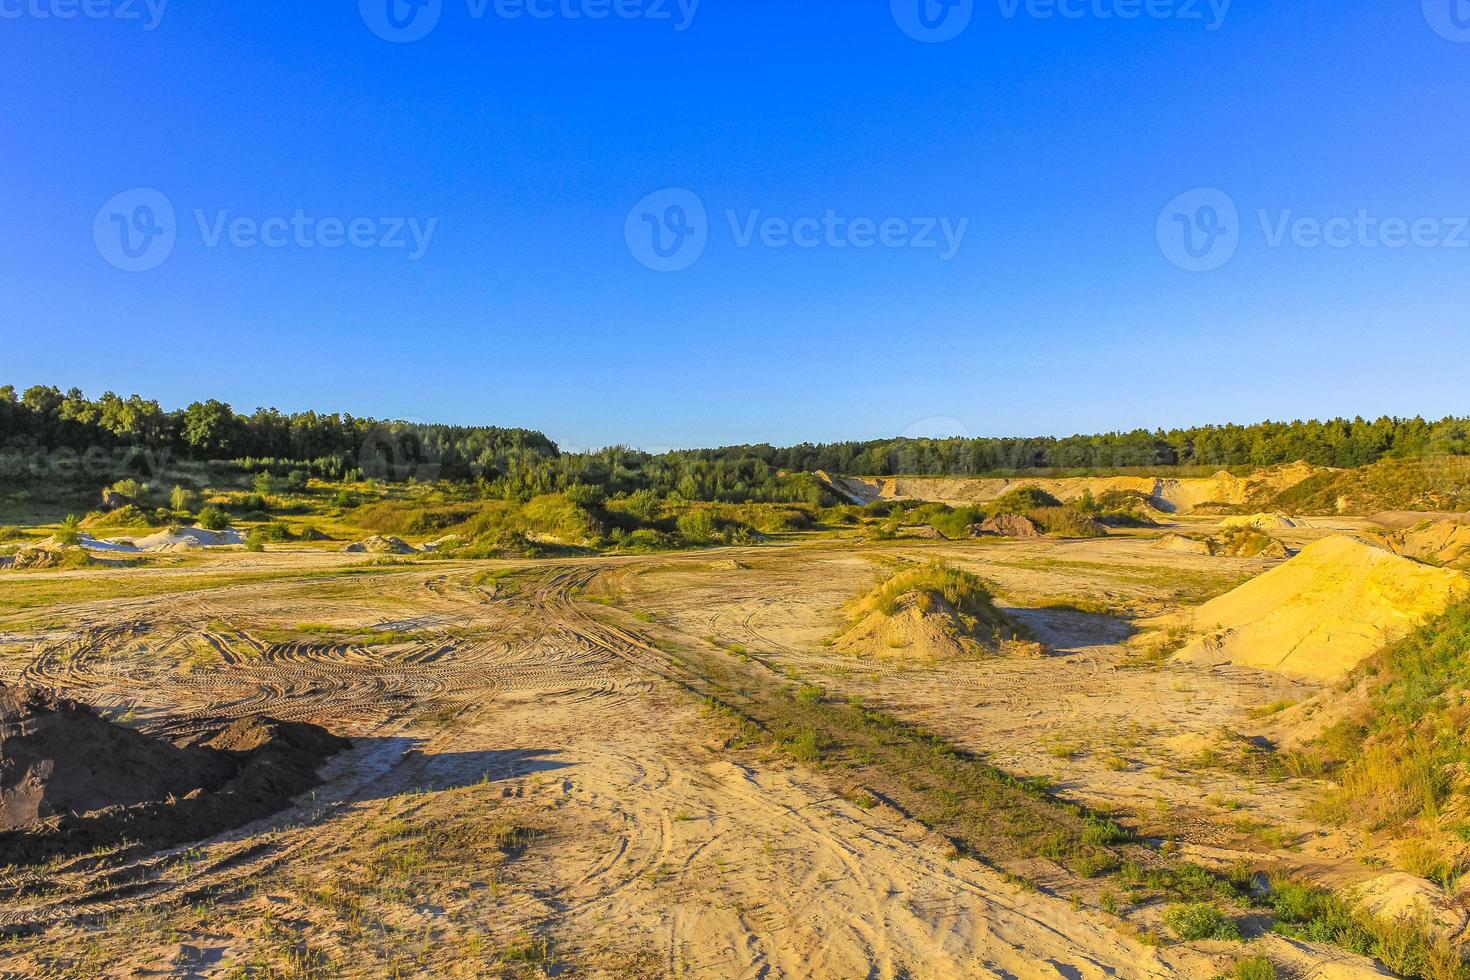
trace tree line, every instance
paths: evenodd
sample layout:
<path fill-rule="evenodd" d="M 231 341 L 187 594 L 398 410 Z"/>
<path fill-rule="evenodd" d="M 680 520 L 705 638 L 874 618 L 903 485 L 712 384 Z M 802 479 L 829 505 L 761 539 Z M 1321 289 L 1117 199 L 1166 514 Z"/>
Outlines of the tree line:
<path fill-rule="evenodd" d="M 649 490 L 663 497 L 732 502 L 822 502 L 822 488 L 806 474 L 816 470 L 868 476 L 922 475 L 965 476 L 1034 470 L 1268 466 L 1299 461 L 1325 466 L 1356 467 L 1388 457 L 1470 454 L 1470 419 L 1364 418 L 1220 425 L 1056 437 L 897 439 L 789 446 L 751 445 L 650 454 L 623 447 L 567 454 L 541 432 L 517 428 L 429 425 L 309 412 L 286 414 L 265 407 L 246 415 L 215 399 L 167 412 L 155 401 L 108 392 L 93 400 L 78 391 L 38 385 L 20 393 L 0 386 L 0 452 L 139 448 L 165 450 L 175 459 L 235 462 L 248 471 L 305 471 L 324 479 L 351 479 L 480 481 L 489 495 L 523 499 L 576 486 L 598 486 L 611 496 Z"/>

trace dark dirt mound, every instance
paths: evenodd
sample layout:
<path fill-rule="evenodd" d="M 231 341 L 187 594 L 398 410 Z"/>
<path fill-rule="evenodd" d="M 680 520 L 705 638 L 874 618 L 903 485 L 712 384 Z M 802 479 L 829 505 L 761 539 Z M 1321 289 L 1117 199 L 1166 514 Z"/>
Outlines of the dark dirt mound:
<path fill-rule="evenodd" d="M 1022 538 L 1033 538 L 1041 536 L 1041 528 L 1033 521 L 1025 516 L 1013 514 L 999 514 L 979 525 L 977 536 L 995 535 Z"/>
<path fill-rule="evenodd" d="M 22 863 L 127 842 L 138 848 L 155 849 L 206 837 L 275 813 L 289 805 L 292 798 L 319 783 L 316 771 L 323 761 L 351 744 L 313 725 L 255 717 L 224 723 L 191 744 L 178 744 L 106 721 L 85 705 L 43 690 L 0 686 L 0 852 L 6 863 Z"/>
<path fill-rule="evenodd" d="M 17 830 L 59 813 L 85 813 L 116 805 L 126 806 L 186 794 L 197 788 L 219 788 L 233 775 L 235 767 L 221 754 L 185 749 L 102 719 L 87 707 L 37 688 L 0 688 L 0 830 Z"/>

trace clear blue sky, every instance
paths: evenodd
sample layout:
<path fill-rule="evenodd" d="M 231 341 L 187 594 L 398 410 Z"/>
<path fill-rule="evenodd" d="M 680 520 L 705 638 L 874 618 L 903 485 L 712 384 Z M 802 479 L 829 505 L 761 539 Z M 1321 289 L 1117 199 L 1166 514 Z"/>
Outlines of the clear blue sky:
<path fill-rule="evenodd" d="M 236 405 L 538 427 L 565 445 L 680 446 L 879 437 L 928 429 L 985 434 L 1057 433 L 1273 417 L 1469 412 L 1470 247 L 1272 247 L 1256 214 L 1431 219 L 1446 239 L 1470 208 L 1470 46 L 1437 34 L 1419 4 L 1350 0 L 1329 5 L 1235 0 L 1216 31 L 1205 0 L 1201 20 L 1099 17 L 1129 0 L 1073 0 L 1082 18 L 1006 16 L 1011 0 L 977 0 L 969 28 L 948 43 L 922 43 L 901 30 L 888 0 L 704 0 L 684 31 L 676 0 L 666 0 L 673 20 L 567 18 L 596 0 L 555 0 L 550 19 L 472 16 L 480 0 L 445 0 L 435 28 L 415 43 L 388 43 L 369 30 L 357 0 L 264 3 L 173 0 L 151 31 L 143 20 L 57 18 L 67 0 L 0 0 L 0 65 L 0 263 L 1 381 L 144 393 L 171 407 L 214 396 Z M 968 219 L 961 250 L 946 262 L 933 249 L 740 246 L 724 212 L 740 216 Z M 438 219 L 426 252 L 414 262 L 406 249 L 208 246 L 194 210 L 260 221 L 276 216 Z M 708 209 L 707 251 L 684 271 L 654 272 L 635 259 L 624 226 L 639 199 L 669 186 L 691 190 Z M 176 246 L 157 269 L 120 272 L 97 247 L 93 226 L 105 202 L 134 187 L 159 190 L 176 210 Z M 1220 188 L 1239 209 L 1238 252 L 1216 271 L 1187 272 L 1169 261 L 1155 227 L 1176 194 Z M 645 13 L 655 0 L 617 0 Z"/>

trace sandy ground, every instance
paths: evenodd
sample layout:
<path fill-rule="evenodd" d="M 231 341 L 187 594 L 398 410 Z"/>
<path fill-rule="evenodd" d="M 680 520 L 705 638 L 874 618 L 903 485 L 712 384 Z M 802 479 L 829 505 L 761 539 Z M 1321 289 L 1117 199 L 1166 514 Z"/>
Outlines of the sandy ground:
<path fill-rule="evenodd" d="M 143 859 L 100 853 L 46 868 L 0 873 L 0 927 L 20 934 L 0 946 L 0 975 L 525 975 L 771 977 L 1207 977 L 1227 969 L 1239 944 L 1142 944 L 1115 918 L 1069 899 L 1065 880 L 1027 889 L 952 850 L 893 808 L 855 806 L 817 770 L 758 749 L 727 749 L 725 722 L 704 712 L 657 646 L 670 641 L 804 677 L 888 708 L 1017 773 L 1054 775 L 1065 794 L 1128 812 L 1205 857 L 1262 856 L 1348 878 L 1359 874 L 1350 843 L 1299 816 L 1312 786 L 1254 776 L 1214 749 L 1223 726 L 1249 735 L 1250 709 L 1314 689 L 1257 671 L 1137 663 L 1125 647 L 1129 616 L 1174 611 L 1222 592 L 1272 563 L 1164 553 L 1138 538 L 1080 542 L 813 542 L 677 556 L 509 563 L 364 563 L 360 556 L 295 553 L 223 556 L 176 569 L 23 574 L 49 584 L 90 575 L 151 576 L 153 593 L 0 610 L 0 679 L 53 686 L 131 723 L 178 733 L 205 717 L 264 715 L 312 721 L 357 741 L 297 809 L 210 841 Z M 843 605 L 895 562 L 942 556 L 985 575 L 1056 656 L 916 665 L 889 658 L 857 662 L 828 649 Z M 1252 945 L 1306 971 L 1347 958 L 1268 937 Z M 184 592 L 187 576 L 238 575 L 241 581 Z M 1255 825 L 1285 828 L 1284 836 L 1264 838 Z"/>

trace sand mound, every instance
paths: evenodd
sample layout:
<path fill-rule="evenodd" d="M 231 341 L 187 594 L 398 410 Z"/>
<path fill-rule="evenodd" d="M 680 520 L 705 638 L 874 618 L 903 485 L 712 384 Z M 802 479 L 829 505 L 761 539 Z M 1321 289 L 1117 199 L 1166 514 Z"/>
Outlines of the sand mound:
<path fill-rule="evenodd" d="M 165 530 L 137 539 L 132 542 L 134 548 L 141 551 L 159 551 L 167 549 L 175 549 L 181 545 L 186 549 L 194 548 L 224 547 L 244 544 L 244 536 L 238 531 L 232 528 L 221 531 L 211 531 L 203 528 L 192 527 L 173 530 Z"/>
<path fill-rule="evenodd" d="M 1310 526 L 1309 524 L 1279 513 L 1225 517 L 1220 523 L 1221 528 L 1248 528 L 1257 530 L 1290 529 Z"/>
<path fill-rule="evenodd" d="M 418 550 L 400 538 L 393 536 L 374 535 L 360 542 L 350 544 L 343 549 L 347 553 L 393 554 L 398 555 L 416 554 Z"/>
<path fill-rule="evenodd" d="M 256 718 L 236 720 L 200 744 L 180 745 L 106 721 L 86 706 L 42 689 L 0 686 L 0 849 L 9 859 L 30 860 L 85 851 L 125 840 L 144 847 L 157 848 L 208 836 L 276 812 L 317 782 L 316 767 L 349 744 L 315 726 Z"/>
<path fill-rule="evenodd" d="M 1387 538 L 1387 545 L 1397 554 L 1417 560 L 1441 564 L 1457 563 L 1470 561 L 1470 520 L 1462 519 L 1426 521 L 1391 535 Z"/>
<path fill-rule="evenodd" d="M 102 563 L 90 557 L 83 549 L 75 547 L 64 547 L 50 542 L 43 542 L 39 544 L 21 549 L 11 556 L 0 558 L 0 569 L 17 570 L 42 570 L 63 567 L 79 567 Z"/>
<path fill-rule="evenodd" d="M 1439 511 L 1384 511 L 1372 515 L 1369 520 L 1389 530 L 1405 530 L 1426 522 L 1450 521 L 1457 522 L 1470 522 L 1470 513 Z"/>
<path fill-rule="evenodd" d="M 1018 538 L 1037 538 L 1042 536 L 1042 530 L 1038 524 L 1025 516 L 1013 514 L 1001 514 L 990 518 L 978 526 L 978 536 L 989 536 L 994 535 Z"/>
<path fill-rule="evenodd" d="M 850 606 L 851 626 L 836 639 L 836 649 L 855 655 L 935 659 L 1009 652 L 1013 642 L 1022 653 L 1021 630 L 995 606 L 987 587 L 977 577 L 942 565 L 932 565 L 900 572 Z"/>
<path fill-rule="evenodd" d="M 1349 889 L 1349 894 L 1366 912 L 1386 920 L 1427 917 L 1448 932 L 1456 934 L 1466 925 L 1466 913 L 1450 907 L 1442 890 L 1427 880 L 1401 872 L 1393 872 L 1358 884 Z"/>
<path fill-rule="evenodd" d="M 36 688 L 0 688 L 0 830 L 16 830 L 62 812 L 88 813 L 113 805 L 129 805 L 186 794 L 202 786 L 221 786 L 232 772 L 224 759 L 212 759 L 104 720 L 87 707 Z"/>
<path fill-rule="evenodd" d="M 101 539 L 85 533 L 80 536 L 79 546 L 89 552 L 132 554 L 242 545 L 245 539 L 241 533 L 233 528 L 221 531 L 213 531 L 196 527 L 165 529 L 140 538 Z M 60 548 L 55 538 L 49 538 L 36 545 L 42 548 Z"/>
<path fill-rule="evenodd" d="M 1366 541 L 1337 534 L 1308 546 L 1298 556 L 1227 594 L 1202 605 L 1191 616 L 1172 619 L 1206 632 L 1180 652 L 1179 657 L 1210 663 L 1233 663 L 1328 681 L 1340 679 L 1388 642 L 1446 608 L 1456 595 L 1470 588 L 1470 580 L 1460 573 L 1421 565 Z"/>
<path fill-rule="evenodd" d="M 1249 558 L 1253 557 L 1288 558 L 1291 552 L 1279 541 L 1257 530 L 1246 528 L 1235 528 L 1218 537 L 1195 537 L 1174 533 L 1167 534 L 1157 540 L 1152 546 L 1160 550 L 1217 557 Z"/>
<path fill-rule="evenodd" d="M 1153 547 L 1160 550 L 1190 554 L 1211 555 L 1215 553 L 1211 539 L 1191 537 L 1175 533 L 1168 533 L 1154 542 Z"/>

